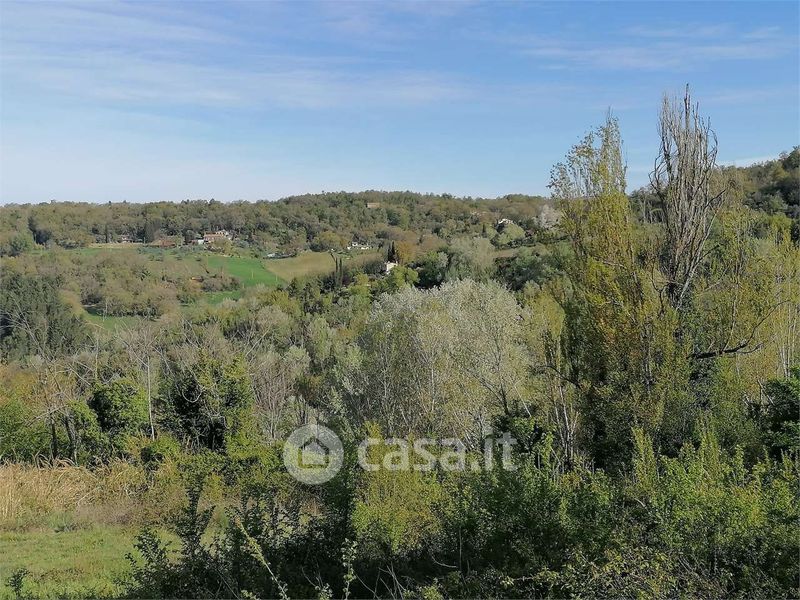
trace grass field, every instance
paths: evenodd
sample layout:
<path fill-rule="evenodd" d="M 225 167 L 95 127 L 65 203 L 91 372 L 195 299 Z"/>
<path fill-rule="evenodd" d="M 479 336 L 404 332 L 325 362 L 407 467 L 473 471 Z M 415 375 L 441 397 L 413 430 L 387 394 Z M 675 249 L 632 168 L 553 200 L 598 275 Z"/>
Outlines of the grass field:
<path fill-rule="evenodd" d="M 129 567 L 124 555 L 134 552 L 135 537 L 142 525 L 166 522 L 163 510 L 178 510 L 185 498 L 179 475 L 174 465 L 153 475 L 129 464 L 115 462 L 91 470 L 62 462 L 45 467 L 18 463 L 0 463 L 0 600 L 12 597 L 12 591 L 4 585 L 16 570 L 24 568 L 29 571 L 23 590 L 25 597 L 73 598 L 82 597 L 112 597 L 120 595 L 114 580 Z M 176 536 L 160 528 L 163 539 L 176 542 Z M 151 475 L 150 487 L 143 492 L 142 487 Z"/>
<path fill-rule="evenodd" d="M 236 277 L 241 281 L 243 286 L 263 285 L 272 286 L 279 285 L 283 280 L 277 275 L 266 268 L 264 260 L 250 256 L 231 256 L 216 254 L 203 249 L 192 247 L 184 247 L 166 250 L 137 244 L 94 244 L 88 247 L 69 251 L 86 256 L 94 256 L 108 252 L 112 252 L 118 256 L 125 253 L 138 254 L 142 253 L 166 270 L 185 274 L 186 276 L 201 275 L 207 271 L 213 273 L 223 272 L 228 275 Z"/>
<path fill-rule="evenodd" d="M 0 600 L 10 600 L 15 598 L 11 588 L 6 585 L 9 578 L 17 571 L 24 568 L 28 571 L 24 581 L 23 593 L 36 598 L 108 598 L 120 596 L 119 580 L 126 575 L 130 567 L 126 554 L 138 555 L 133 545 L 140 528 L 98 524 L 87 528 L 58 531 L 49 530 L 16 532 L 0 532 Z M 160 537 L 167 542 L 173 552 L 179 547 L 178 538 L 171 532 L 159 528 Z"/>
<path fill-rule="evenodd" d="M 0 590 L 0 600 L 14 598 L 12 590 L 4 584 L 17 569 L 24 568 L 28 570 L 23 592 L 39 597 L 63 598 L 68 597 L 114 597 L 120 593 L 114 580 L 129 567 L 124 555 L 133 551 L 135 531 L 127 528 L 108 526 L 96 526 L 91 528 L 69 531 L 0 532 L 0 582 L 3 586 Z"/>
<path fill-rule="evenodd" d="M 209 269 L 217 272 L 221 272 L 239 279 L 244 287 L 248 287 L 256 285 L 275 286 L 279 285 L 285 281 L 272 270 L 265 267 L 265 261 L 254 257 L 222 256 L 209 253 L 205 261 Z"/>
<path fill-rule="evenodd" d="M 303 277 L 325 275 L 334 271 L 334 263 L 329 253 L 325 252 L 302 252 L 295 257 L 266 260 L 266 267 L 282 279 L 288 282 L 297 277 Z M 378 252 L 364 252 L 346 258 L 345 264 L 350 261 L 360 263 L 375 259 L 382 255 Z"/>

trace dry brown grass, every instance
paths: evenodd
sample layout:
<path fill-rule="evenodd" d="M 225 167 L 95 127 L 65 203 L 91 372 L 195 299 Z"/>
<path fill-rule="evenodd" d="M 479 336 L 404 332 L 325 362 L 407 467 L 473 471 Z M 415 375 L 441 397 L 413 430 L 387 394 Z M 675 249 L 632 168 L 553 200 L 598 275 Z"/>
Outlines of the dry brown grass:
<path fill-rule="evenodd" d="M 120 461 L 92 470 L 66 462 L 32 465 L 13 463 L 0 465 L 0 530 L 14 530 L 52 527 L 54 520 L 76 525 L 93 523 L 116 524 L 157 521 L 164 517 L 182 501 L 183 493 L 177 472 L 166 469 L 150 476 L 140 467 Z"/>
<path fill-rule="evenodd" d="M 0 466 L 0 528 L 8 527 L 18 523 L 32 521 L 49 513 L 74 509 L 82 502 L 87 501 L 95 484 L 94 478 L 86 469 L 73 467 L 67 464 L 58 464 L 49 468 L 11 463 Z"/>

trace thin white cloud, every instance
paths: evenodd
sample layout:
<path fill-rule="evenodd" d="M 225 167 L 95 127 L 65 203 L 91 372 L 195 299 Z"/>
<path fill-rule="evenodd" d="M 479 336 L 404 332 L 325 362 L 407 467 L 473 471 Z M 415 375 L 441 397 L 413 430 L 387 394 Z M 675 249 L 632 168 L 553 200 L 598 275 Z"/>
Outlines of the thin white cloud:
<path fill-rule="evenodd" d="M 719 161 L 719 166 L 730 166 L 745 167 L 775 160 L 780 157 L 776 155 L 767 155 L 765 156 L 749 157 L 723 161 Z"/>
<path fill-rule="evenodd" d="M 751 88 L 745 89 L 725 89 L 719 90 L 705 94 L 703 98 L 703 103 L 711 105 L 731 105 L 754 104 L 777 100 L 783 98 L 796 99 L 798 95 L 798 88 L 796 84 L 795 86 L 781 86 L 755 89 Z"/>
<path fill-rule="evenodd" d="M 12 78 L 31 89 L 105 102 L 138 103 L 168 105 L 192 105 L 208 107 L 261 107 L 274 106 L 310 108 L 418 105 L 462 98 L 467 94 L 466 87 L 458 81 L 437 73 L 418 70 L 400 70 L 357 73 L 341 69 L 304 66 L 287 59 L 265 60 L 262 66 L 246 69 L 131 56 L 126 53 L 115 52 L 75 54 L 67 56 L 40 55 L 20 50 L 8 54 L 4 60 L 4 78 Z"/>
<path fill-rule="evenodd" d="M 19 93 L 48 93 L 100 102 L 160 105 L 191 105 L 201 107 L 289 107 L 310 109 L 336 107 L 415 106 L 465 97 L 465 84 L 457 78 L 443 73 L 398 65 L 372 57 L 306 56 L 286 52 L 269 54 L 270 44 L 257 35 L 257 45 L 227 34 L 224 20 L 210 23 L 182 8 L 181 4 L 159 5 L 148 3 L 27 3 L 3 2 L 2 69 L 4 96 L 12 89 Z M 258 6 L 260 26 L 273 31 L 281 26 L 268 16 L 284 7 L 270 3 Z M 370 10 L 338 8 L 339 14 L 370 14 Z"/>
<path fill-rule="evenodd" d="M 541 59 L 544 67 L 571 68 L 587 68 L 611 70 L 676 71 L 693 71 L 714 63 L 726 61 L 764 60 L 778 58 L 796 50 L 798 46 L 796 37 L 784 33 L 778 28 L 765 28 L 738 33 L 723 25 L 691 26 L 682 31 L 675 28 L 652 29 L 643 27 L 630 28 L 624 31 L 624 42 L 590 43 L 538 36 L 506 37 L 506 41 L 518 47 L 522 54 Z"/>
<path fill-rule="evenodd" d="M 781 28 L 777 26 L 770 26 L 768 27 L 762 27 L 749 32 L 743 35 L 744 39 L 772 39 L 781 35 Z"/>
<path fill-rule="evenodd" d="M 658 27 L 639 25 L 630 27 L 623 30 L 624 34 L 631 36 L 650 38 L 692 38 L 696 39 L 701 38 L 716 38 L 730 33 L 731 29 L 730 25 L 726 24 L 718 24 L 704 25 L 696 24 L 678 23 L 672 26 Z"/>
<path fill-rule="evenodd" d="M 648 46 L 626 45 L 616 46 L 586 47 L 559 45 L 545 45 L 525 50 L 524 54 L 553 62 L 561 66 L 574 66 L 606 69 L 611 70 L 639 70 L 656 71 L 667 70 L 690 71 L 698 69 L 711 63 L 722 61 L 770 59 L 784 55 L 789 48 L 789 44 L 765 44 L 753 42 L 741 42 L 726 44 L 698 44 L 692 45 L 673 43 L 662 43 Z"/>
<path fill-rule="evenodd" d="M 26 42 L 37 40 L 53 47 L 91 47 L 111 45 L 116 47 L 132 43 L 162 42 L 172 44 L 214 43 L 230 42 L 234 39 L 221 34 L 218 22 L 215 27 L 200 22 L 189 12 L 180 11 L 147 2 L 131 4 L 119 2 L 24 2 L 4 1 L 2 5 L 3 43 Z"/>

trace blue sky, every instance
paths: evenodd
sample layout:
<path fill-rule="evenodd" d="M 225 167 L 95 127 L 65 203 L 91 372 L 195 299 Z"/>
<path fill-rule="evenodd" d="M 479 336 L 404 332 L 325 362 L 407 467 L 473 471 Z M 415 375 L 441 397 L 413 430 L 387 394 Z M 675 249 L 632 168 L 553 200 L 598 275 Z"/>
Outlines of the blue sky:
<path fill-rule="evenodd" d="M 0 202 L 181 200 L 186 198 L 275 199 L 289 194 L 337 190 L 398 189 L 489 197 L 511 193 L 545 193 L 550 168 L 610 107 L 620 120 L 629 168 L 629 188 L 644 184 L 656 152 L 656 115 L 663 92 L 679 93 L 688 81 L 719 136 L 721 161 L 742 164 L 773 157 L 799 143 L 798 2 L 623 3 L 455 2 L 422 3 L 334 2 L 14 2 L 0 1 Z"/>

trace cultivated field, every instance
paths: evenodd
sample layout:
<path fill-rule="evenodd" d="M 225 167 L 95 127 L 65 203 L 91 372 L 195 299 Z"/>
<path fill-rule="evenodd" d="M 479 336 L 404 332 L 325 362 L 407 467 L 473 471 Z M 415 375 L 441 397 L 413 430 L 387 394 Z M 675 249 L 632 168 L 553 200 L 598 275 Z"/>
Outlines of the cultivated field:
<path fill-rule="evenodd" d="M 273 273 L 288 282 L 297 277 L 305 277 L 325 275 L 334 271 L 334 263 L 330 254 L 326 252 L 315 252 L 307 251 L 290 258 L 272 259 L 266 261 L 266 267 Z M 376 252 L 362 252 L 350 255 L 345 255 L 345 264 L 362 264 L 379 258 L 383 254 Z"/>

